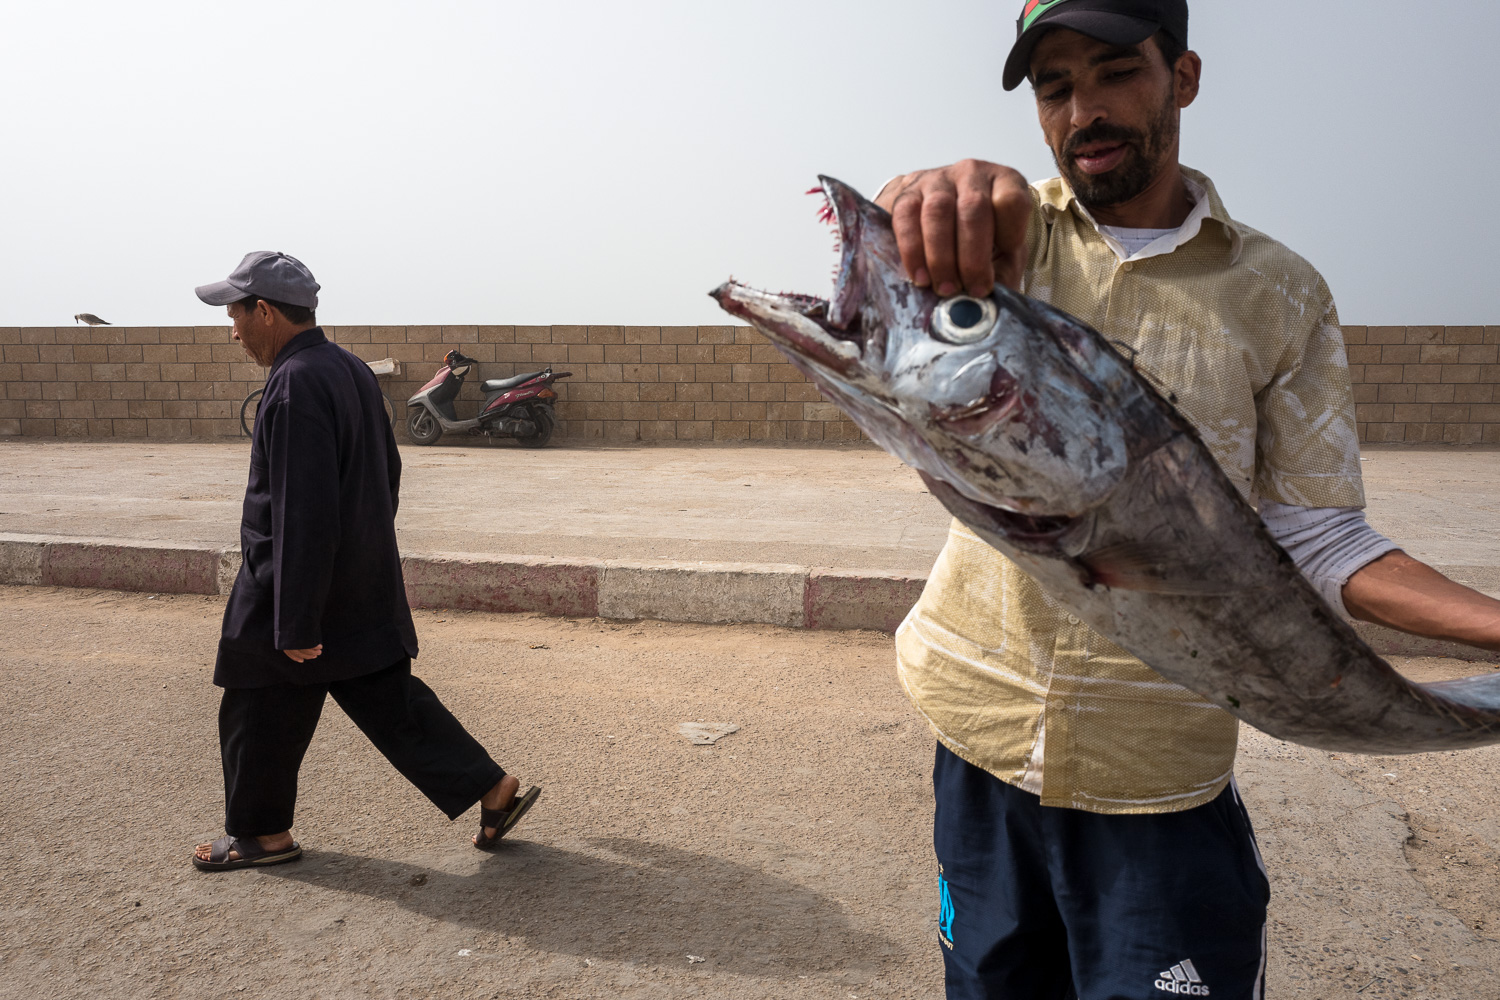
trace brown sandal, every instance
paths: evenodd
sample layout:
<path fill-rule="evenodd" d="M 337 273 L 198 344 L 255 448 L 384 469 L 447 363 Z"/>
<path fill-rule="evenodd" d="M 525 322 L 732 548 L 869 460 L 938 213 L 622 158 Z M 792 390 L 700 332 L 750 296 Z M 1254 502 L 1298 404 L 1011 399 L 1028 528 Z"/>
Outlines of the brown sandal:
<path fill-rule="evenodd" d="M 538 786 L 532 786 L 526 793 L 515 798 L 509 809 L 489 809 L 481 806 L 481 826 L 474 842 L 476 847 L 482 850 L 493 850 L 502 838 L 512 829 L 539 798 L 542 789 Z M 494 837 L 486 836 L 485 827 L 497 828 Z"/>

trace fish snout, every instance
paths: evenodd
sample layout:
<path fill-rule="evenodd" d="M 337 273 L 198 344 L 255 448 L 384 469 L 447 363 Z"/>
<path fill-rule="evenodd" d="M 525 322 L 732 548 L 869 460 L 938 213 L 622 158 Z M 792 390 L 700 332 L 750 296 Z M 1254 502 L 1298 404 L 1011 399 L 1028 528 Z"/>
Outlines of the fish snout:
<path fill-rule="evenodd" d="M 811 362 L 847 377 L 854 375 L 861 359 L 861 345 L 830 329 L 827 324 L 828 302 L 813 297 L 793 294 L 772 294 L 730 281 L 708 293 L 725 311 L 750 323 L 795 363 Z"/>

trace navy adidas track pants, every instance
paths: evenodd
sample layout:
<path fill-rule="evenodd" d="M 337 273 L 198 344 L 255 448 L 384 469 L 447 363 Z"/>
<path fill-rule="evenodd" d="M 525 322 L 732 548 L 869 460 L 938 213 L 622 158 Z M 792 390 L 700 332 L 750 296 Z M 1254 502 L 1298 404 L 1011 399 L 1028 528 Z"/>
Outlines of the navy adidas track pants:
<path fill-rule="evenodd" d="M 1038 797 L 995 778 L 939 745 L 934 771 L 936 801 L 935 846 L 940 868 L 940 931 L 949 1000 L 1159 1000 L 1180 996 L 1202 996 L 1232 1000 L 1262 1000 L 1265 964 L 1265 929 L 1269 888 L 1248 817 L 1233 783 L 1213 802 L 1187 811 L 1156 815 L 1107 815 L 1041 805 Z"/>

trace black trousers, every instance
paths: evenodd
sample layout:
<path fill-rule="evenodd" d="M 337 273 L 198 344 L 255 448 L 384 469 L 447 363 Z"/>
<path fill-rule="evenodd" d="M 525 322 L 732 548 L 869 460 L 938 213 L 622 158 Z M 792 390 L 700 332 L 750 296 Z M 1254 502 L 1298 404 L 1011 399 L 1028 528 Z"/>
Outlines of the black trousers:
<path fill-rule="evenodd" d="M 1154 815 L 1107 815 L 1041 805 L 1038 797 L 995 778 L 939 745 L 934 770 L 936 800 L 935 847 L 939 865 L 939 924 L 949 1000 L 1162 1000 L 1172 997 L 1211 997 L 1217 1000 L 1263 1000 L 1266 922 L 1269 887 L 1248 817 L 1232 782 L 1214 801 L 1182 812 Z"/>
<path fill-rule="evenodd" d="M 409 658 L 375 673 L 328 684 L 224 689 L 219 724 L 226 797 L 225 833 L 239 837 L 272 835 L 292 828 L 299 769 L 320 717 L 325 695 L 330 695 L 395 768 L 453 820 L 470 808 L 506 774 L 420 679 L 412 676 Z"/>

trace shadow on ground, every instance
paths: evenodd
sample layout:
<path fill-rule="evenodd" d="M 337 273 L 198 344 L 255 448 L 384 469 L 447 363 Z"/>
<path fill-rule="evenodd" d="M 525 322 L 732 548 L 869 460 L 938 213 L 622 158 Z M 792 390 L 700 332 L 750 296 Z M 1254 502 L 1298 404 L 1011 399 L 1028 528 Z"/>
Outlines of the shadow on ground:
<path fill-rule="evenodd" d="M 681 964 L 687 955 L 703 956 L 706 967 L 743 974 L 784 978 L 878 967 L 880 959 L 900 952 L 896 943 L 851 926 L 838 901 L 761 869 L 716 857 L 625 838 L 601 838 L 588 842 L 606 858 L 523 841 L 507 843 L 471 875 L 458 875 L 413 864 L 310 850 L 299 863 L 268 869 L 266 873 L 320 888 L 388 901 L 422 916 L 524 939 L 530 948 L 579 956 L 651 964 Z"/>

